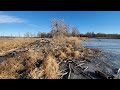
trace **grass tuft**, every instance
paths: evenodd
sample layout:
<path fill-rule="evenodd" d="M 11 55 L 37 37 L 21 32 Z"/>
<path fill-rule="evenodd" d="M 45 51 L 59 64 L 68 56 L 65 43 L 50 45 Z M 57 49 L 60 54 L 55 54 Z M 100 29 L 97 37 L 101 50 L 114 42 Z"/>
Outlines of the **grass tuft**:
<path fill-rule="evenodd" d="M 50 54 L 47 54 L 49 55 L 45 58 L 44 62 L 43 66 L 44 64 L 44 71 L 46 80 L 47 79 L 58 79 L 59 77 L 60 72 L 59 71 L 59 66 L 55 58 Z"/>

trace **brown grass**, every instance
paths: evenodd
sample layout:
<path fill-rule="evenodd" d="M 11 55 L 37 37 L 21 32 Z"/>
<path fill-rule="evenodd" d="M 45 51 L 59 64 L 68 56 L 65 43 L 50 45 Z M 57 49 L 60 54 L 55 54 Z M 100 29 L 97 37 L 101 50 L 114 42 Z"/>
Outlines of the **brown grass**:
<path fill-rule="evenodd" d="M 75 46 L 80 45 L 80 39 L 77 37 L 69 37 L 65 39 L 67 40 L 66 41 L 71 44 L 73 45 L 77 45 Z"/>
<path fill-rule="evenodd" d="M 75 58 L 75 59 L 79 59 L 80 57 L 80 52 L 78 51 L 73 51 L 71 54 L 71 56 Z"/>
<path fill-rule="evenodd" d="M 31 57 L 33 63 L 35 63 L 37 60 L 42 59 L 44 58 L 44 54 L 41 52 L 35 52 L 34 50 L 30 49 L 29 48 L 28 54 L 29 52 L 29 57 Z"/>
<path fill-rule="evenodd" d="M 72 51 L 71 50 L 69 47 L 65 47 L 63 50 L 63 52 L 64 52 L 68 55 L 70 55 Z"/>
<path fill-rule="evenodd" d="M 0 64 L 0 79 L 13 79 L 17 78 L 17 73 L 15 72 L 22 69 L 25 67 L 21 64 L 22 63 L 14 58 L 10 58 L 10 59 L 5 61 Z"/>
<path fill-rule="evenodd" d="M 67 47 L 71 49 L 72 47 L 72 45 L 68 43 L 66 46 Z"/>
<path fill-rule="evenodd" d="M 60 72 L 59 71 L 59 66 L 57 62 L 54 57 L 50 54 L 49 54 L 44 61 L 44 65 L 43 63 L 44 67 L 44 71 L 46 80 L 47 79 L 58 79 L 59 77 Z"/>
<path fill-rule="evenodd" d="M 28 51 L 27 53 L 23 53 L 21 54 L 21 58 L 19 59 L 27 70 L 28 71 L 30 71 L 34 69 L 35 67 L 35 62 L 37 62 L 37 59 L 33 58 L 35 59 L 31 58 L 33 56 L 29 56 L 31 55 Z"/>
<path fill-rule="evenodd" d="M 15 77 L 16 75 L 12 73 L 11 73 L 4 72 L 0 73 L 0 79 L 18 79 Z"/>
<path fill-rule="evenodd" d="M 19 61 L 14 58 L 11 58 L 5 61 L 0 64 L 0 72 L 3 71 L 16 72 L 14 71 L 19 70 L 23 68 L 23 65 L 20 63 L 23 63 Z"/>
<path fill-rule="evenodd" d="M 62 47 L 68 47 L 72 48 L 74 46 L 79 46 L 80 44 L 80 38 L 76 37 L 61 37 L 59 38 L 53 38 L 52 40 L 53 44 L 55 44 Z"/>
<path fill-rule="evenodd" d="M 9 39 L 5 38 L 6 39 L 0 39 L 0 51 L 1 53 L 6 51 L 9 50 L 16 48 L 20 46 L 28 44 L 38 39 L 34 38 L 17 38 L 11 39 L 13 38 Z"/>
<path fill-rule="evenodd" d="M 60 62 L 61 61 L 67 59 L 67 57 L 65 53 L 61 51 L 59 57 Z"/>
<path fill-rule="evenodd" d="M 33 79 L 44 79 L 43 75 L 44 77 L 44 69 L 42 68 L 35 68 L 34 70 L 30 72 L 30 77 Z"/>

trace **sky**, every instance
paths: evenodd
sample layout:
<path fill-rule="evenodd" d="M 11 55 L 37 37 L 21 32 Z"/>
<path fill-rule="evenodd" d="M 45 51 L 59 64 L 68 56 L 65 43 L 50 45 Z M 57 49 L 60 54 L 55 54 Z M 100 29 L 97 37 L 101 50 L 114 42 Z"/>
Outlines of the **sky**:
<path fill-rule="evenodd" d="M 64 19 L 65 23 L 66 23 L 78 28 L 79 32 L 82 33 L 92 32 L 99 33 L 106 33 L 110 34 L 111 33 L 116 34 L 120 34 L 120 11 L 0 11 L 0 36 L 3 35 L 14 35 L 12 36 L 22 35 L 28 32 L 35 34 L 38 32 L 46 32 L 46 33 L 51 31 L 51 20 L 54 19 Z"/>

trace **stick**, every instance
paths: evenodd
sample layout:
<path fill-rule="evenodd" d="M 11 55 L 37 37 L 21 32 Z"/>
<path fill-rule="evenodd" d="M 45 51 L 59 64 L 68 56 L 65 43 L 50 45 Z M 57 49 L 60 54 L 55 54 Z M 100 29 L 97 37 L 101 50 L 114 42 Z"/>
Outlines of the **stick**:
<path fill-rule="evenodd" d="M 76 66 L 75 67 L 81 66 L 80 67 L 86 63 L 82 63 Z"/>
<path fill-rule="evenodd" d="M 80 61 L 80 63 L 84 62 L 86 61 Z"/>
<path fill-rule="evenodd" d="M 88 70 L 88 65 L 84 70 L 84 72 L 87 68 Z"/>
<path fill-rule="evenodd" d="M 69 80 L 71 75 L 71 70 L 70 63 L 69 64 L 69 71 L 70 69 L 69 73 L 68 78 Z"/>
<path fill-rule="evenodd" d="M 60 72 L 63 72 L 68 69 L 65 69 Z"/>
<path fill-rule="evenodd" d="M 63 73 L 60 78 L 61 80 L 63 76 L 69 73 L 67 72 L 65 73 Z"/>

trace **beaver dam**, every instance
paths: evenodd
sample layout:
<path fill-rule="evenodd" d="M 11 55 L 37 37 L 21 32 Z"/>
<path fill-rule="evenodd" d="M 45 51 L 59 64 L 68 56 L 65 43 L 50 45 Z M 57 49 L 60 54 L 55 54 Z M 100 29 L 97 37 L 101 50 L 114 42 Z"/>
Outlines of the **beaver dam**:
<path fill-rule="evenodd" d="M 109 72 L 105 72 L 108 70 L 105 70 L 98 65 L 101 62 L 96 59 L 103 55 L 100 50 L 94 49 L 86 48 L 82 46 L 80 41 L 84 39 L 76 37 L 75 37 L 58 37 L 54 38 L 47 38 L 27 39 L 28 40 L 23 39 L 18 41 L 18 40 L 13 39 L 9 42 L 11 42 L 11 46 L 9 45 L 10 43 L 7 43 L 2 46 L 2 44 L 1 43 L 0 50 L 0 79 L 102 79 L 104 78 L 109 79 L 113 79 L 115 76 Z M 106 62 L 103 64 L 107 66 Z M 17 43 L 17 44 L 14 43 L 18 42 Z"/>

